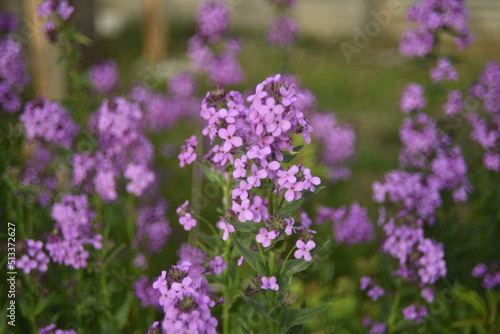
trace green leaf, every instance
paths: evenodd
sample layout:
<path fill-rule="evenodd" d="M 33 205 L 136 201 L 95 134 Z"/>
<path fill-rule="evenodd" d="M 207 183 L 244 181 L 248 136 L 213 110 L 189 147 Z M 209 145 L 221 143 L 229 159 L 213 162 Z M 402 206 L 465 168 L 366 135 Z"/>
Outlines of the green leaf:
<path fill-rule="evenodd" d="M 192 231 L 196 234 L 204 241 L 209 245 L 215 245 L 219 243 L 221 239 L 214 236 L 210 236 L 205 233 L 201 231 L 197 228 L 193 228 Z"/>
<path fill-rule="evenodd" d="M 288 330 L 292 327 L 299 325 L 304 324 L 308 322 L 317 316 L 328 308 L 331 304 L 327 304 L 319 307 L 314 308 L 296 309 L 286 309 L 284 313 L 283 320 L 283 325 L 281 329 L 280 328 L 280 333 L 286 334 Z"/>
<path fill-rule="evenodd" d="M 278 211 L 278 213 L 283 215 L 297 210 L 302 207 L 307 202 L 315 195 L 325 188 L 323 185 L 322 187 L 318 187 L 315 192 L 313 192 L 306 190 L 302 192 L 302 196 L 299 200 L 293 201 L 281 207 Z"/>
<path fill-rule="evenodd" d="M 285 163 L 291 162 L 296 156 L 298 154 L 285 154 L 283 155 L 284 157 L 282 162 Z"/>
<path fill-rule="evenodd" d="M 51 304 L 53 300 L 57 298 L 57 294 L 54 292 L 51 293 L 43 299 L 40 299 L 36 305 L 34 312 L 35 317 L 36 317 L 43 313 L 46 308 Z"/>
<path fill-rule="evenodd" d="M 223 184 L 223 180 L 222 180 L 220 175 L 217 173 L 211 170 L 209 166 L 205 163 L 203 162 L 199 162 L 199 165 L 206 176 L 211 182 L 222 185 Z"/>
<path fill-rule="evenodd" d="M 131 305 L 134 299 L 133 295 L 132 294 L 128 294 L 125 300 L 120 307 L 116 312 L 114 316 L 115 317 L 117 326 L 119 330 L 123 329 L 125 326 L 129 317 L 129 313 Z"/>
<path fill-rule="evenodd" d="M 246 232 L 257 232 L 260 227 L 260 225 L 250 221 L 245 223 L 233 222 L 229 222 L 230 224 L 234 226 L 237 231 Z"/>
<path fill-rule="evenodd" d="M 451 325 L 452 328 L 458 328 L 471 326 L 481 324 L 485 325 L 484 324 L 484 319 L 478 318 L 468 318 L 470 319 L 466 319 L 454 322 Z"/>
<path fill-rule="evenodd" d="M 487 307 L 484 302 L 476 291 L 470 290 L 457 289 L 456 288 L 455 293 L 459 299 L 467 303 L 473 307 L 480 314 L 483 319 L 487 319 L 488 316 Z"/>
<path fill-rule="evenodd" d="M 260 302 L 255 299 L 246 297 L 244 297 L 245 302 L 253 309 L 258 313 L 268 320 L 269 320 L 276 323 L 278 321 L 277 320 L 271 317 L 267 312 L 267 306 L 263 303 Z"/>
<path fill-rule="evenodd" d="M 252 251 L 248 248 L 243 246 L 238 239 L 239 238 L 234 237 L 234 242 L 240 253 L 244 258 L 256 272 L 262 275 L 266 275 L 266 267 L 264 263 L 262 262 L 261 255 L 259 252 Z M 265 260 L 267 261 L 266 257 Z"/>
<path fill-rule="evenodd" d="M 301 145 L 300 145 L 293 147 L 293 152 L 298 152 L 304 147 L 306 146 L 303 144 Z"/>

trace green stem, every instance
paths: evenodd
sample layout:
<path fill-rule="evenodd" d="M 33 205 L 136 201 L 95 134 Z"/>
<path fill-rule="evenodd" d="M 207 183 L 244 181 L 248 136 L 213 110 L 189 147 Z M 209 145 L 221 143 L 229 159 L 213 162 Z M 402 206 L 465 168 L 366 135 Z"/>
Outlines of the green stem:
<path fill-rule="evenodd" d="M 397 285 L 397 290 L 396 295 L 393 302 L 388 320 L 388 323 L 389 333 L 392 333 L 394 329 L 395 322 L 397 315 L 397 311 L 399 304 L 401 296 L 401 282 L 399 279 Z"/>
<path fill-rule="evenodd" d="M 282 265 L 278 279 L 279 282 L 281 280 L 287 263 L 289 259 L 289 258 L 293 252 L 295 250 L 296 246 L 293 246 L 287 255 Z"/>

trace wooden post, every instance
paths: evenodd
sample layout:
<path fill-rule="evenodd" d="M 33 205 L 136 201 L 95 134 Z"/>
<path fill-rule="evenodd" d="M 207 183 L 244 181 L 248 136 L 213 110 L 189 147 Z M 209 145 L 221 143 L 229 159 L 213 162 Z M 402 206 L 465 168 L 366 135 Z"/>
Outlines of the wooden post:
<path fill-rule="evenodd" d="M 145 27 L 144 40 L 144 56 L 147 62 L 151 65 L 155 65 L 162 60 L 163 60 L 166 55 L 166 17 L 162 3 L 162 0 L 143 0 L 144 8 L 144 23 Z"/>
<path fill-rule="evenodd" d="M 36 10 L 39 1 L 35 0 L 23 0 L 24 16 L 22 20 L 23 29 L 23 33 L 27 39 L 29 47 L 29 58 L 31 70 L 31 76 L 35 93 L 38 95 L 42 94 L 49 99 L 57 99 L 62 97 L 64 92 L 64 76 L 62 68 L 56 66 L 58 55 L 56 48 L 49 43 L 45 37 L 42 29 L 44 22 L 37 17 Z"/>

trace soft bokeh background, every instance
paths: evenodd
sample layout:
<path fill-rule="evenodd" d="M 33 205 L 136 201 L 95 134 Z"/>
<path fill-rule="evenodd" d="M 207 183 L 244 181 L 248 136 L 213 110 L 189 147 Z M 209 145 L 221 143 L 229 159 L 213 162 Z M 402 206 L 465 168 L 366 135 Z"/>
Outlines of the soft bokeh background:
<path fill-rule="evenodd" d="M 428 73 L 419 71 L 415 64 L 399 55 L 397 50 L 400 33 L 406 28 L 404 8 L 411 1 L 373 0 L 299 0 L 292 15 L 299 21 L 301 32 L 290 56 L 287 70 L 302 78 L 302 83 L 316 94 L 320 109 L 334 110 L 340 121 L 352 124 L 357 134 L 357 158 L 353 165 L 353 175 L 351 181 L 329 185 L 314 202 L 335 207 L 355 201 L 370 208 L 371 217 L 376 219 L 376 209 L 371 200 L 371 184 L 389 170 L 397 167 L 397 157 L 399 148 L 398 129 L 403 117 L 398 108 L 400 89 L 411 81 L 423 82 Z M 166 79 L 190 66 L 186 53 L 186 41 L 194 33 L 196 0 L 74 0 L 80 29 L 95 42 L 83 52 L 87 66 L 102 58 L 114 58 L 120 67 L 123 93 L 133 83 L 140 80 L 157 89 L 164 90 Z M 381 264 L 374 245 L 350 247 L 343 246 L 333 249 L 319 267 L 301 276 L 307 284 L 297 280 L 297 291 L 306 291 L 312 303 L 333 302 L 332 310 L 310 325 L 323 332 L 349 333 L 354 323 L 359 323 L 361 313 L 355 301 L 359 274 L 375 274 L 387 264 Z M 265 77 L 282 70 L 280 54 L 266 43 L 264 36 L 267 22 L 273 13 L 271 8 L 264 0 L 227 0 L 233 10 L 231 32 L 243 38 L 243 50 L 240 59 L 247 76 L 246 82 L 235 88 L 244 90 L 253 87 Z M 196 129 L 188 120 L 171 129 L 153 137 L 157 151 L 156 167 L 165 172 L 162 176 L 165 186 L 162 192 L 170 203 L 169 216 L 175 230 L 165 251 L 154 259 L 154 266 L 159 269 L 168 267 L 175 259 L 175 251 L 179 243 L 186 239 L 186 234 L 178 228 L 172 209 L 191 196 L 191 168 L 180 170 L 176 157 L 178 148 Z M 458 87 L 464 88 L 470 85 L 489 59 L 500 61 L 500 0 L 468 0 L 472 16 L 471 27 L 477 41 L 464 51 L 457 52 L 452 44 L 444 43 L 444 53 L 457 59 L 460 76 Z M 22 42 L 25 47 L 35 88 L 31 95 L 45 94 L 48 98 L 58 98 L 65 92 L 64 73 L 54 64 L 58 57 L 56 51 L 45 42 L 37 29 L 38 23 L 34 15 L 35 0 L 2 1 L 0 9 L 18 12 L 21 18 L 21 29 L 16 38 Z M 389 24 L 371 38 L 368 44 L 347 60 L 340 47 L 342 42 L 353 43 L 357 29 L 363 30 L 366 24 L 374 20 L 373 13 L 384 10 L 397 1 L 402 7 L 398 15 L 391 15 Z M 206 216 L 215 217 L 216 213 L 210 209 L 219 203 L 217 198 L 203 210 Z M 304 159 L 314 159 L 314 150 L 304 152 Z M 210 88 L 208 83 L 200 88 L 202 92 Z M 472 146 L 464 149 L 473 153 Z M 313 202 L 308 208 L 312 212 Z"/>

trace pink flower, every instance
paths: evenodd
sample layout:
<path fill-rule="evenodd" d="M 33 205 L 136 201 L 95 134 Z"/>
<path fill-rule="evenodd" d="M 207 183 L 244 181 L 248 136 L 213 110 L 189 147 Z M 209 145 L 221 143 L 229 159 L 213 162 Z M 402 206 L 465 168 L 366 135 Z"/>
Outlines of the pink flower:
<path fill-rule="evenodd" d="M 311 240 L 307 242 L 307 245 L 304 241 L 300 240 L 299 239 L 296 243 L 296 247 L 298 248 L 295 252 L 294 254 L 295 258 L 299 259 L 303 257 L 305 261 L 309 262 L 310 261 L 312 260 L 312 255 L 311 257 L 310 251 L 314 249 L 316 246 L 315 242 Z"/>
<path fill-rule="evenodd" d="M 228 240 L 229 236 L 229 234 L 235 232 L 235 230 L 234 226 L 222 220 L 218 222 L 216 226 L 220 229 L 224 231 L 222 238 L 224 241 Z"/>
<path fill-rule="evenodd" d="M 236 126 L 233 124 L 229 124 L 231 125 L 228 125 L 227 129 L 223 128 L 219 129 L 218 133 L 219 137 L 225 140 L 224 144 L 223 145 L 223 149 L 225 152 L 229 152 L 233 146 L 238 147 L 242 145 L 242 139 L 239 137 L 234 135 L 236 130 Z"/>
<path fill-rule="evenodd" d="M 265 290 L 270 289 L 276 291 L 280 290 L 279 289 L 279 284 L 278 286 L 276 277 L 273 276 L 268 279 L 265 275 L 261 278 L 262 284 L 261 289 Z"/>
<path fill-rule="evenodd" d="M 177 293 L 193 293 L 194 291 L 194 289 L 190 287 L 192 280 L 190 277 L 184 277 L 181 283 L 176 282 L 172 283 L 171 289 Z"/>
<path fill-rule="evenodd" d="M 253 214 L 249 209 L 250 205 L 250 201 L 248 199 L 244 199 L 241 204 L 239 204 L 235 202 L 233 202 L 232 207 L 233 212 L 240 214 L 238 218 L 240 222 L 245 222 L 253 219 Z"/>
<path fill-rule="evenodd" d="M 220 256 L 216 256 L 213 260 L 210 261 L 210 266 L 215 274 L 218 275 L 220 275 L 225 268 L 227 268 L 227 264 Z"/>
<path fill-rule="evenodd" d="M 271 245 L 271 241 L 275 239 L 278 235 L 278 232 L 274 231 L 269 231 L 265 228 L 261 228 L 260 230 L 259 228 L 259 233 L 256 237 L 256 242 L 261 243 L 263 247 L 268 247 Z"/>

